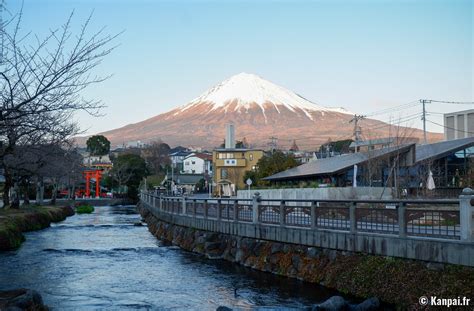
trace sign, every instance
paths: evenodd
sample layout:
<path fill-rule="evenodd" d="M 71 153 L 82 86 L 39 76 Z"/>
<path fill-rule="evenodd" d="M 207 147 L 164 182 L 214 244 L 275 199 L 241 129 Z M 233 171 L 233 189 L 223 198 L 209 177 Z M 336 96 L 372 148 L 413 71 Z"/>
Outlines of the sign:
<path fill-rule="evenodd" d="M 249 177 L 246 181 L 246 183 L 248 186 L 252 185 L 252 181 Z"/>

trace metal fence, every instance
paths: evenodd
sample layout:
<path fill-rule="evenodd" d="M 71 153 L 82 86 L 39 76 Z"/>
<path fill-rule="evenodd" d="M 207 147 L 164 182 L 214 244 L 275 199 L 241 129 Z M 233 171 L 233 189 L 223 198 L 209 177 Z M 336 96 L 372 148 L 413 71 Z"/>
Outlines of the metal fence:
<path fill-rule="evenodd" d="M 265 200 L 257 198 L 251 199 L 200 199 L 168 197 L 159 197 L 149 193 L 142 193 L 142 200 L 166 213 L 181 215 L 187 217 L 205 218 L 223 221 L 254 223 L 271 226 L 297 227 L 315 230 L 335 230 L 353 233 L 357 232 L 396 235 L 403 237 L 422 237 L 444 239 L 460 239 L 461 233 L 461 222 L 459 200 L 319 200 L 315 201 L 301 200 Z"/>

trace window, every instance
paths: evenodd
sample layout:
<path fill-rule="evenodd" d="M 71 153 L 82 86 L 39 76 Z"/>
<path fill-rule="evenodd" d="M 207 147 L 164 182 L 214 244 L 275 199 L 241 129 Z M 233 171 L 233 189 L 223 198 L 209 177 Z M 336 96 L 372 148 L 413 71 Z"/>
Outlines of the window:
<path fill-rule="evenodd" d="M 187 161 L 186 160 L 185 165 L 189 165 L 189 161 Z"/>
<path fill-rule="evenodd" d="M 221 169 L 221 179 L 226 179 L 228 175 L 227 169 Z"/>
<path fill-rule="evenodd" d="M 190 162 L 194 165 L 195 163 L 195 161 Z"/>
<path fill-rule="evenodd" d="M 236 159 L 226 159 L 224 163 L 227 167 L 228 165 L 231 166 L 235 166 L 237 163 Z"/>

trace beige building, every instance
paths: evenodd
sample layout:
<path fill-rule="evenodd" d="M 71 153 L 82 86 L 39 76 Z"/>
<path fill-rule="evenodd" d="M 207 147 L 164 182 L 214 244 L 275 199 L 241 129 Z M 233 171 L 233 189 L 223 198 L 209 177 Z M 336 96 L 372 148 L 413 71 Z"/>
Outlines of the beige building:
<path fill-rule="evenodd" d="M 444 128 L 445 140 L 451 140 L 463 138 L 474 137 L 474 109 L 462 111 L 444 114 Z"/>
<path fill-rule="evenodd" d="M 245 188 L 244 177 L 246 171 L 255 170 L 258 160 L 263 157 L 264 153 L 262 149 L 236 148 L 235 139 L 234 124 L 227 124 L 226 129 L 225 148 L 216 148 L 213 152 L 214 181 L 216 185 L 214 192 L 215 195 L 224 196 L 232 196 L 236 195 L 236 190 Z"/>

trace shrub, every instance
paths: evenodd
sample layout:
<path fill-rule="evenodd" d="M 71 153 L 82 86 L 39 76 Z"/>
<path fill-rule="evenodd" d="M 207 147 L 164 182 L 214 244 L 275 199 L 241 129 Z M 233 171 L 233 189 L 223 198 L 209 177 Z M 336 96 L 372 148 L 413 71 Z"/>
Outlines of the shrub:
<path fill-rule="evenodd" d="M 94 207 L 92 205 L 88 204 L 82 204 L 77 206 L 76 207 L 76 213 L 79 214 L 92 213 L 94 211 Z"/>

